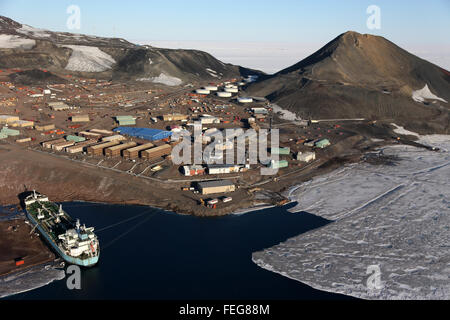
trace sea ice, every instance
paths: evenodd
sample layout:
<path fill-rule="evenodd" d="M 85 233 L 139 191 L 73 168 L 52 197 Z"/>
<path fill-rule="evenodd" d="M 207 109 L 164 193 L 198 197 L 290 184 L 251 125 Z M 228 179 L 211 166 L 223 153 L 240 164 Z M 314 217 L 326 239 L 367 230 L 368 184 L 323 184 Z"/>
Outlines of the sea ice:
<path fill-rule="evenodd" d="M 299 203 L 292 212 L 306 211 L 334 221 L 326 226 L 292 238 L 274 247 L 253 254 L 253 261 L 264 268 L 302 282 L 318 289 L 366 299 L 450 299 L 450 188 L 447 180 L 450 175 L 450 136 L 420 136 L 419 142 L 441 148 L 440 153 L 402 145 L 384 147 L 379 151 L 398 160 L 389 165 L 374 165 L 363 163 L 345 167 L 301 185 L 288 191 L 288 196 Z"/>

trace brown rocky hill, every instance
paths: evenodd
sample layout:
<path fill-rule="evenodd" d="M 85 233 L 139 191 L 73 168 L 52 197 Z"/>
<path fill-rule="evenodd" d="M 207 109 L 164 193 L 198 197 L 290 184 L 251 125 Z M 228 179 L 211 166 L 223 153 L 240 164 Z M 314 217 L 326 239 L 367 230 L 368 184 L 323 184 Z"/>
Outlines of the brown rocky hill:
<path fill-rule="evenodd" d="M 382 37 L 351 32 L 347 32 L 341 35 L 310 56 L 296 64 L 273 75 L 264 77 L 247 88 L 248 93 L 257 96 L 264 96 L 284 108 L 296 112 L 300 117 L 312 119 L 361 118 L 391 120 L 422 132 L 449 132 L 450 76 L 449 72 L 408 52 Z"/>
<path fill-rule="evenodd" d="M 171 50 L 133 44 L 123 39 L 109 38 L 62 32 L 54 32 L 25 25 L 0 15 L 0 68 L 39 69 L 45 69 L 55 73 L 64 73 L 96 78 L 116 78 L 134 80 L 138 79 L 149 80 L 156 78 L 163 83 L 187 83 L 191 81 L 198 81 L 226 79 L 253 74 L 262 74 L 261 72 L 221 62 L 208 53 L 194 50 Z"/>

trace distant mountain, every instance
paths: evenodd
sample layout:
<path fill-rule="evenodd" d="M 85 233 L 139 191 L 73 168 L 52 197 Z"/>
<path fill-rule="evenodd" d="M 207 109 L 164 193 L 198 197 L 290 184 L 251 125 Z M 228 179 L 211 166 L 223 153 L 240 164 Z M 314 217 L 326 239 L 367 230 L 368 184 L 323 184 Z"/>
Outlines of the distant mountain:
<path fill-rule="evenodd" d="M 21 24 L 4 16 L 0 16 L 0 68 L 39 69 L 45 69 L 57 73 L 77 74 L 89 77 L 106 77 L 135 80 L 140 79 L 174 85 L 200 80 L 216 81 L 220 79 L 226 79 L 253 74 L 261 75 L 261 72 L 221 62 L 206 52 L 191 50 L 180 50 L 162 49 L 149 46 L 142 46 L 131 43 L 123 39 L 107 38 L 60 32 L 54 32 Z"/>
<path fill-rule="evenodd" d="M 265 96 L 282 107 L 295 112 L 302 117 L 315 119 L 326 118 L 354 118 L 389 119 L 405 125 L 414 124 L 417 130 L 425 132 L 449 132 L 450 72 L 411 54 L 382 37 L 351 32 L 347 32 L 337 37 L 315 53 L 296 64 L 273 75 L 264 77 L 247 88 L 248 94 Z"/>

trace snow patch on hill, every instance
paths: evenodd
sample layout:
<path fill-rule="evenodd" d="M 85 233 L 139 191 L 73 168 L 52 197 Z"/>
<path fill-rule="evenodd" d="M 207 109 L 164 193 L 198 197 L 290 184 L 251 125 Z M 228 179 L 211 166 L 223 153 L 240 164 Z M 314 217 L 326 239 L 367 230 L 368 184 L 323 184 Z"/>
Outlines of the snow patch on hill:
<path fill-rule="evenodd" d="M 18 36 L 13 35 L 1 34 L 0 37 L 0 48 L 13 49 L 31 49 L 35 46 L 36 42 L 35 40 L 22 38 Z"/>
<path fill-rule="evenodd" d="M 391 123 L 391 125 L 395 126 L 397 128 L 393 130 L 394 132 L 400 135 L 407 135 L 420 136 L 416 133 L 408 130 L 407 131 L 404 127 L 396 125 L 395 123 Z"/>
<path fill-rule="evenodd" d="M 142 78 L 137 79 L 137 81 L 150 81 L 150 82 L 163 84 L 169 86 L 177 86 L 182 84 L 183 82 L 181 79 L 167 75 L 163 73 L 161 73 L 158 77 L 154 77 Z"/>
<path fill-rule="evenodd" d="M 51 34 L 48 30 L 36 28 L 32 27 L 28 25 L 22 25 L 22 27 L 21 28 L 16 30 L 16 31 L 25 35 L 35 37 L 42 38 L 46 38 L 51 36 Z"/>
<path fill-rule="evenodd" d="M 112 68 L 112 67 L 116 62 L 112 57 L 98 48 L 90 46 L 70 45 L 64 45 L 63 47 L 72 49 L 72 54 L 65 69 L 72 71 L 85 72 L 102 72 Z"/>
<path fill-rule="evenodd" d="M 419 90 L 413 91 L 412 96 L 413 100 L 417 102 L 425 102 L 425 100 L 436 100 L 441 101 L 447 103 L 447 101 L 433 94 L 428 87 L 427 83 L 423 88 Z"/>

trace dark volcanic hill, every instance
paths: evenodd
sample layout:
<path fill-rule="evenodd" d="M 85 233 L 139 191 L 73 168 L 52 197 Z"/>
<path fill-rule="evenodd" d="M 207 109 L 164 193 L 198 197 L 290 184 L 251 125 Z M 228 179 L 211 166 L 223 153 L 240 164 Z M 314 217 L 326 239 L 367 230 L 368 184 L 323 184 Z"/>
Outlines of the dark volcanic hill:
<path fill-rule="evenodd" d="M 256 74 L 262 74 L 261 72 L 221 62 L 209 54 L 204 52 L 193 50 L 180 50 L 162 49 L 149 46 L 142 46 L 131 43 L 123 39 L 111 38 L 106 38 L 61 32 L 54 32 L 23 25 L 4 16 L 0 16 L 0 68 L 39 69 L 46 69 L 55 73 L 66 73 L 95 78 L 144 79 L 158 78 L 161 82 L 176 83 L 180 80 L 184 83 L 199 80 L 208 80 L 212 81 Z"/>
<path fill-rule="evenodd" d="M 449 104 L 444 101 L 450 102 L 450 72 L 415 56 L 382 37 L 370 35 L 364 35 L 354 32 L 348 32 L 339 36 L 315 53 L 298 63 L 271 76 L 267 76 L 247 88 L 248 93 L 257 96 L 264 96 L 284 108 L 296 112 L 300 117 L 312 119 L 363 118 L 392 120 L 408 127 L 412 127 L 421 132 L 449 132 Z M 432 94 L 438 96 L 427 100 L 427 88 L 414 94 L 415 100 L 413 98 L 413 92 L 424 88 L 426 84 Z"/>

